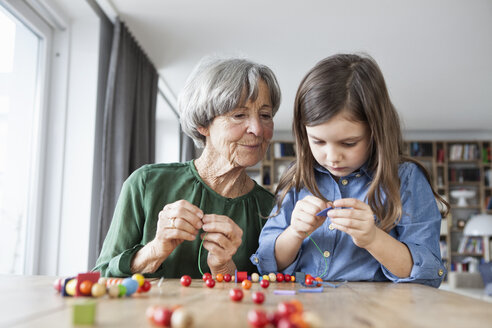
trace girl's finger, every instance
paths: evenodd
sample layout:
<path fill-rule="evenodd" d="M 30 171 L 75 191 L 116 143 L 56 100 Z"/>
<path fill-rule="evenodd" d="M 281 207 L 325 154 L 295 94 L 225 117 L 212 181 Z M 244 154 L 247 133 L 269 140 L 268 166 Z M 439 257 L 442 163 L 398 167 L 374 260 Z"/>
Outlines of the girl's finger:
<path fill-rule="evenodd" d="M 362 201 L 358 199 L 354 198 L 343 198 L 334 201 L 333 204 L 334 207 L 345 207 L 359 209 L 365 209 L 369 208 L 369 205 Z"/>

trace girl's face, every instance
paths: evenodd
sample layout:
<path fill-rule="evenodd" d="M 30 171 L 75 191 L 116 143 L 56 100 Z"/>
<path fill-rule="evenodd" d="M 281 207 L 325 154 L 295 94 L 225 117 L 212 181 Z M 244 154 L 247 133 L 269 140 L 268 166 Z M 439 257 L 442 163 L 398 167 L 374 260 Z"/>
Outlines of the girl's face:
<path fill-rule="evenodd" d="M 369 130 L 366 124 L 348 119 L 343 111 L 328 121 L 315 126 L 306 126 L 307 136 L 312 153 L 317 162 L 328 170 L 337 180 L 341 177 L 346 176 L 360 168 L 365 163 L 369 156 L 370 136 Z"/>
<path fill-rule="evenodd" d="M 257 99 L 254 101 L 248 100 L 244 106 L 236 108 L 229 112 L 223 115 L 217 116 L 207 128 L 200 128 L 199 131 L 207 137 L 206 146 L 219 157 L 223 158 L 234 167 L 240 166 L 247 167 L 257 164 L 264 156 L 270 141 L 273 135 L 274 122 L 273 121 L 273 111 L 268 87 L 262 79 L 259 83 L 259 91 Z"/>

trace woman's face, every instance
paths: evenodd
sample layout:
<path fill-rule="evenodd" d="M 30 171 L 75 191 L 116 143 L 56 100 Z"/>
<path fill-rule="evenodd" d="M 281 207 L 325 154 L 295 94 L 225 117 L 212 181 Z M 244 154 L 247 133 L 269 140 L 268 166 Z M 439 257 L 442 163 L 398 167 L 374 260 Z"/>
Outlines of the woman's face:
<path fill-rule="evenodd" d="M 201 128 L 200 132 L 206 136 L 206 148 L 214 152 L 218 155 L 226 159 L 230 164 L 234 166 L 248 167 L 256 164 L 263 158 L 273 134 L 274 123 L 273 122 L 273 115 L 269 89 L 264 81 L 260 80 L 258 96 L 255 101 L 248 100 L 242 107 L 238 107 L 223 115 L 217 116 L 207 128 Z"/>

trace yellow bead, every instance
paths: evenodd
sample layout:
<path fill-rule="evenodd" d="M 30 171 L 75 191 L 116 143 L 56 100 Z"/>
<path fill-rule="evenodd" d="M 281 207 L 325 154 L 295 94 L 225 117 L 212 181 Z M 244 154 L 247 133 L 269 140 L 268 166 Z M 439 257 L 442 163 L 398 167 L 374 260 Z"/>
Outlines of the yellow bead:
<path fill-rule="evenodd" d="M 267 275 L 263 275 L 263 280 L 265 280 L 269 281 L 269 276 Z"/>
<path fill-rule="evenodd" d="M 70 295 L 71 296 L 75 296 L 77 283 L 77 279 L 70 279 L 65 285 L 65 290 L 66 294 Z"/>
<path fill-rule="evenodd" d="M 92 296 L 95 297 L 99 297 L 103 296 L 106 292 L 106 286 L 99 283 L 95 283 L 92 285 L 91 292 Z"/>
<path fill-rule="evenodd" d="M 137 281 L 139 286 L 139 287 L 143 285 L 145 280 L 144 276 L 142 274 L 138 273 L 134 274 L 133 273 L 132 279 Z"/>

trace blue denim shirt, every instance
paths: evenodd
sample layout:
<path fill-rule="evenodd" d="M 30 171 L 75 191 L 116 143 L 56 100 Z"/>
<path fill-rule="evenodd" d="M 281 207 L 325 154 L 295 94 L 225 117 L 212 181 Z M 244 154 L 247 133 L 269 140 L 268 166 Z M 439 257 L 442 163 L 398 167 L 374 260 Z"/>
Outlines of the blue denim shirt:
<path fill-rule="evenodd" d="M 304 240 L 295 261 L 282 272 L 290 274 L 302 272 L 317 276 L 327 281 L 373 281 L 414 282 L 436 287 L 440 285 L 446 271 L 441 259 L 439 243 L 441 216 L 432 190 L 423 173 L 414 163 L 407 162 L 399 165 L 400 191 L 403 213 L 401 221 L 388 233 L 407 246 L 413 259 L 413 266 L 409 277 L 401 278 L 394 275 L 382 265 L 366 250 L 355 245 L 350 235 L 335 229 L 331 230 L 329 218 L 315 231 L 310 236 L 325 255 L 324 257 L 308 237 Z M 268 220 L 260 235 L 258 250 L 251 257 L 252 264 L 256 264 L 260 273 L 265 274 L 278 271 L 274 251 L 276 239 L 290 224 L 291 214 L 297 201 L 311 194 L 305 187 L 297 193 L 294 188 L 285 196 L 280 213 Z M 326 169 L 317 164 L 315 171 L 315 176 L 320 191 L 327 199 L 356 198 L 364 201 L 373 175 L 364 166 L 358 171 L 336 181 Z M 326 257 L 327 269 L 325 275 L 325 261 Z M 275 207 L 272 213 L 277 212 Z"/>

